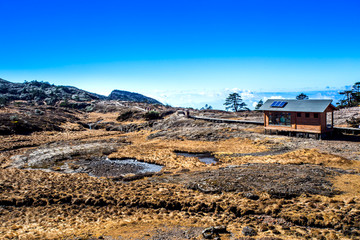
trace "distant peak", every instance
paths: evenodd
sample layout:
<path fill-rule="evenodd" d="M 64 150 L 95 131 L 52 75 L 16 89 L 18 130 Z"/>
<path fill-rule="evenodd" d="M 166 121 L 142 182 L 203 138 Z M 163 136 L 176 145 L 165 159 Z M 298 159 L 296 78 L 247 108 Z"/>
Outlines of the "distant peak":
<path fill-rule="evenodd" d="M 141 94 L 127 91 L 123 90 L 118 90 L 116 89 L 112 91 L 108 97 L 109 100 L 132 101 L 130 102 L 141 102 L 155 104 L 163 104 L 158 101 L 152 98 L 145 96 Z"/>

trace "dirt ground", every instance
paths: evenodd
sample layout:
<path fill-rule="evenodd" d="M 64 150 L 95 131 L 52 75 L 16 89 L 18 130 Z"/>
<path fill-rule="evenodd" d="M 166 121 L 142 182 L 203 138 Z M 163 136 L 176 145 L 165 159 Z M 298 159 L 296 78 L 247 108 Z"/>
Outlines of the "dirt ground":
<path fill-rule="evenodd" d="M 159 120 L 130 119 L 126 121 L 117 121 L 120 111 L 107 112 L 101 111 L 89 113 L 71 110 L 65 116 L 61 111 L 44 108 L 39 129 L 25 135 L 7 132 L 0 136 L 0 239 L 211 239 L 360 239 L 360 144 L 357 139 L 319 140 L 270 135 L 263 135 L 261 126 L 215 123 L 189 119 L 178 113 L 176 109 Z M 143 163 L 150 163 L 163 167 L 157 172 L 143 172 L 141 167 L 124 164 L 122 168 L 110 159 L 135 159 Z M 216 158 L 217 163 L 207 164 L 194 157 L 180 155 L 176 152 L 199 153 L 209 153 Z M 16 112 L 27 111 L 35 114 L 34 109 L 8 109 L 3 118 L 8 120 L 2 125 L 17 124 L 9 118 Z M 97 127 L 89 128 L 90 123 Z M 34 119 L 30 113 L 28 119 Z"/>

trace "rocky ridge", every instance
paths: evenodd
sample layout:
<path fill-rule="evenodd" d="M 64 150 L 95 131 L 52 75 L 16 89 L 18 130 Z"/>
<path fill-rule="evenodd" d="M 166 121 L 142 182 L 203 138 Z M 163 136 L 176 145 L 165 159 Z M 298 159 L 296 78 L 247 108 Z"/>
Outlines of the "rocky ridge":
<path fill-rule="evenodd" d="M 84 106 L 78 104 L 96 100 L 116 100 L 134 102 L 142 102 L 154 104 L 161 104 L 160 102 L 152 98 L 147 97 L 142 94 L 118 90 L 114 90 L 108 97 L 90 92 L 71 86 L 58 86 L 47 82 L 33 81 L 21 83 L 13 83 L 0 78 L 0 106 L 10 101 L 21 100 L 31 102 L 40 105 L 46 104 L 47 105 L 53 105 L 60 104 L 63 106 L 71 105 L 80 105 L 75 108 L 84 108 L 88 105 L 81 104 Z"/>

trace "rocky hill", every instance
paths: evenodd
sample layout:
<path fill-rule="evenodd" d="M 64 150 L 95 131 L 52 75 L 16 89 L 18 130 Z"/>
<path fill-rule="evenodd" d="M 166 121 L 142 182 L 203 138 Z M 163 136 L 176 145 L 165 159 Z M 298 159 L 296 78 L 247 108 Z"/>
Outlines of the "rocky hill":
<path fill-rule="evenodd" d="M 117 100 L 133 102 L 141 102 L 155 104 L 161 104 L 160 102 L 152 98 L 144 96 L 144 95 L 137 93 L 120 90 L 113 90 L 109 96 L 108 97 L 109 100 Z"/>
<path fill-rule="evenodd" d="M 108 97 L 101 95 L 89 92 L 70 86 L 58 86 L 45 82 L 34 81 L 21 83 L 13 83 L 0 78 L 0 104 L 4 104 L 7 102 L 15 100 L 22 100 L 35 103 L 40 105 L 44 104 L 49 105 L 54 105 L 60 102 L 66 102 L 70 101 L 75 102 L 86 102 L 94 100 L 116 100 L 136 102 L 141 102 L 157 104 L 162 104 L 156 100 L 137 93 L 128 92 L 126 91 L 114 90 Z"/>

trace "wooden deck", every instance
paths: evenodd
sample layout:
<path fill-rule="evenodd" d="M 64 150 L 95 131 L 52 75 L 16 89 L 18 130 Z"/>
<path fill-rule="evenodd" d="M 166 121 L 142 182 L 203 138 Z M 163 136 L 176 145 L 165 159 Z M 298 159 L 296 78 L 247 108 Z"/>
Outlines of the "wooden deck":
<path fill-rule="evenodd" d="M 189 118 L 200 120 L 211 121 L 211 122 L 226 123 L 234 123 L 247 124 L 262 125 L 265 123 L 256 121 L 237 120 L 228 119 L 212 118 L 211 118 L 199 116 L 189 116 Z"/>
<path fill-rule="evenodd" d="M 291 128 L 290 126 L 288 127 L 270 126 L 268 126 L 263 128 L 266 130 L 275 131 L 296 132 L 309 133 L 321 134 L 322 133 L 328 133 L 333 131 L 333 129 L 328 129 L 324 132 L 322 132 L 319 130 L 304 129 L 304 128 L 299 129 Z"/>
<path fill-rule="evenodd" d="M 334 127 L 334 131 L 337 133 L 343 133 L 355 135 L 360 135 L 360 128 L 350 128 L 338 127 Z"/>

